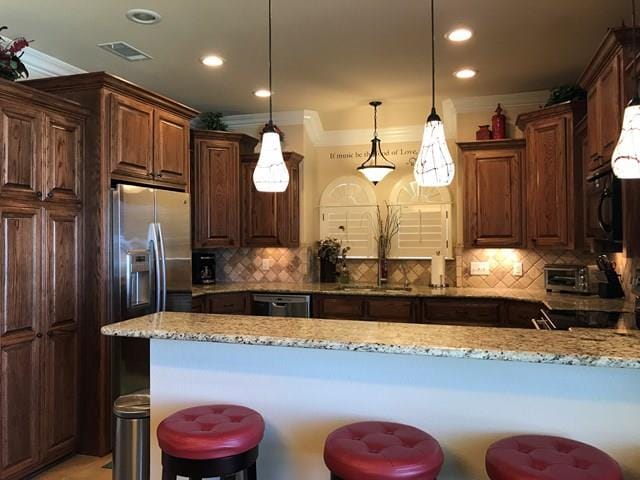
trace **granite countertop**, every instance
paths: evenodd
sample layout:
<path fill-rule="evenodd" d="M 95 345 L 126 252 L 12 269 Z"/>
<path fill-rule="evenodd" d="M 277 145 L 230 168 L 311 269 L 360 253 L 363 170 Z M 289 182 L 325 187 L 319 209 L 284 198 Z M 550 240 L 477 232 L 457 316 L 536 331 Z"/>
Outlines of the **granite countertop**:
<path fill-rule="evenodd" d="M 542 303 L 550 310 L 586 311 L 604 312 L 635 313 L 635 304 L 630 299 L 603 299 L 597 296 L 590 296 L 559 293 L 549 293 L 543 290 L 506 289 L 460 288 L 455 287 L 442 289 L 434 289 L 427 286 L 414 286 L 409 290 L 378 290 L 372 287 L 367 289 L 362 286 L 314 283 L 222 283 L 211 285 L 193 285 L 192 292 L 194 297 L 210 294 L 229 293 L 262 292 L 310 294 L 366 295 L 375 296 L 420 297 L 441 298 L 472 298 L 505 299 Z"/>
<path fill-rule="evenodd" d="M 519 329 L 471 327 L 308 319 L 162 312 L 102 327 L 103 335 L 114 336 L 272 346 L 356 351 L 446 357 L 556 364 L 640 369 L 640 331 L 626 331 L 579 329 L 568 331 L 543 331 Z"/>

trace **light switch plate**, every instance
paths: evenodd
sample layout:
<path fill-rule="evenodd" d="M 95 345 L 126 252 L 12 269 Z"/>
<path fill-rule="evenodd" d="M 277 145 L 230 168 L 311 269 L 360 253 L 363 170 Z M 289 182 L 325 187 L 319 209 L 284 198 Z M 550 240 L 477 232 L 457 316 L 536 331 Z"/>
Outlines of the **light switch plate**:
<path fill-rule="evenodd" d="M 264 258 L 266 259 L 262 259 L 262 263 L 261 268 L 262 271 L 269 271 L 272 265 L 272 259 Z"/>
<path fill-rule="evenodd" d="M 635 270 L 635 273 L 632 282 L 632 288 L 634 292 L 638 295 L 640 295 L 640 268 L 639 268 Z"/>
<path fill-rule="evenodd" d="M 523 275 L 523 266 L 522 262 L 514 262 L 512 268 L 512 275 L 515 277 L 522 277 Z"/>
<path fill-rule="evenodd" d="M 490 275 L 490 269 L 489 262 L 471 262 L 470 272 L 472 276 L 486 276 Z"/>

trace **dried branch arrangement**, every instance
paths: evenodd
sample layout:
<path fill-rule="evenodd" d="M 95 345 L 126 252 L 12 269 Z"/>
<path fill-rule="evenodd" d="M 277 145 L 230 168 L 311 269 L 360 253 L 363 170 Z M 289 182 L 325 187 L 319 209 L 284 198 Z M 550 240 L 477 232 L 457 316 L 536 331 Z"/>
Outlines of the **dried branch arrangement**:
<path fill-rule="evenodd" d="M 377 205 L 377 238 L 379 255 L 386 257 L 390 255 L 393 238 L 398 234 L 400 223 L 400 216 L 399 209 L 397 209 L 385 202 L 385 208 L 384 209 Z"/>

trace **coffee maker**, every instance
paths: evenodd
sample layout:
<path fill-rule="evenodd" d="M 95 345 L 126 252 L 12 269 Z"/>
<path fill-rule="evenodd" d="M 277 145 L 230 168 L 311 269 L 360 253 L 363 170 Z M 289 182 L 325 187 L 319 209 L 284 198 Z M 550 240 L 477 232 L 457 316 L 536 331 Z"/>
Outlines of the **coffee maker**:
<path fill-rule="evenodd" d="M 212 284 L 216 283 L 216 263 L 215 254 L 209 253 L 194 252 L 192 264 L 193 266 L 193 277 L 192 279 L 194 284 Z"/>

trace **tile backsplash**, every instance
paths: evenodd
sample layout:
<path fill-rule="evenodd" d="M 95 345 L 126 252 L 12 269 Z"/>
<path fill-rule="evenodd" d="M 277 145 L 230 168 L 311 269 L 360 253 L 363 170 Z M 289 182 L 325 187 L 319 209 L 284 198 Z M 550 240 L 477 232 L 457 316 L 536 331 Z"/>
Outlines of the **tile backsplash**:
<path fill-rule="evenodd" d="M 462 251 L 462 287 L 533 289 L 537 290 L 544 289 L 544 265 L 554 263 L 577 264 L 595 264 L 595 255 L 581 252 L 560 250 L 491 249 L 467 249 Z M 489 262 L 490 274 L 485 276 L 471 276 L 471 262 Z M 512 271 L 515 262 L 522 262 L 522 276 L 513 276 Z"/>
<path fill-rule="evenodd" d="M 510 288 L 539 290 L 544 288 L 543 266 L 548 263 L 595 264 L 595 255 L 581 252 L 557 250 L 485 249 L 460 249 L 455 259 L 446 262 L 446 281 L 450 286 L 485 288 Z M 298 283 L 318 280 L 318 263 L 311 246 L 292 249 L 278 248 L 259 248 L 223 249 L 217 250 L 217 281 L 222 282 L 271 282 Z M 430 284 L 430 260 L 389 260 L 389 283 L 402 284 L 406 276 L 411 284 L 426 285 Z M 348 259 L 347 263 L 352 283 L 375 283 L 377 278 L 377 261 L 372 259 Z M 629 292 L 634 269 L 640 267 L 640 259 L 628 259 L 621 254 L 610 256 L 618 265 L 626 291 Z M 471 262 L 489 262 L 490 275 L 471 276 Z M 522 276 L 513 276 L 512 271 L 515 262 L 522 262 Z"/>

